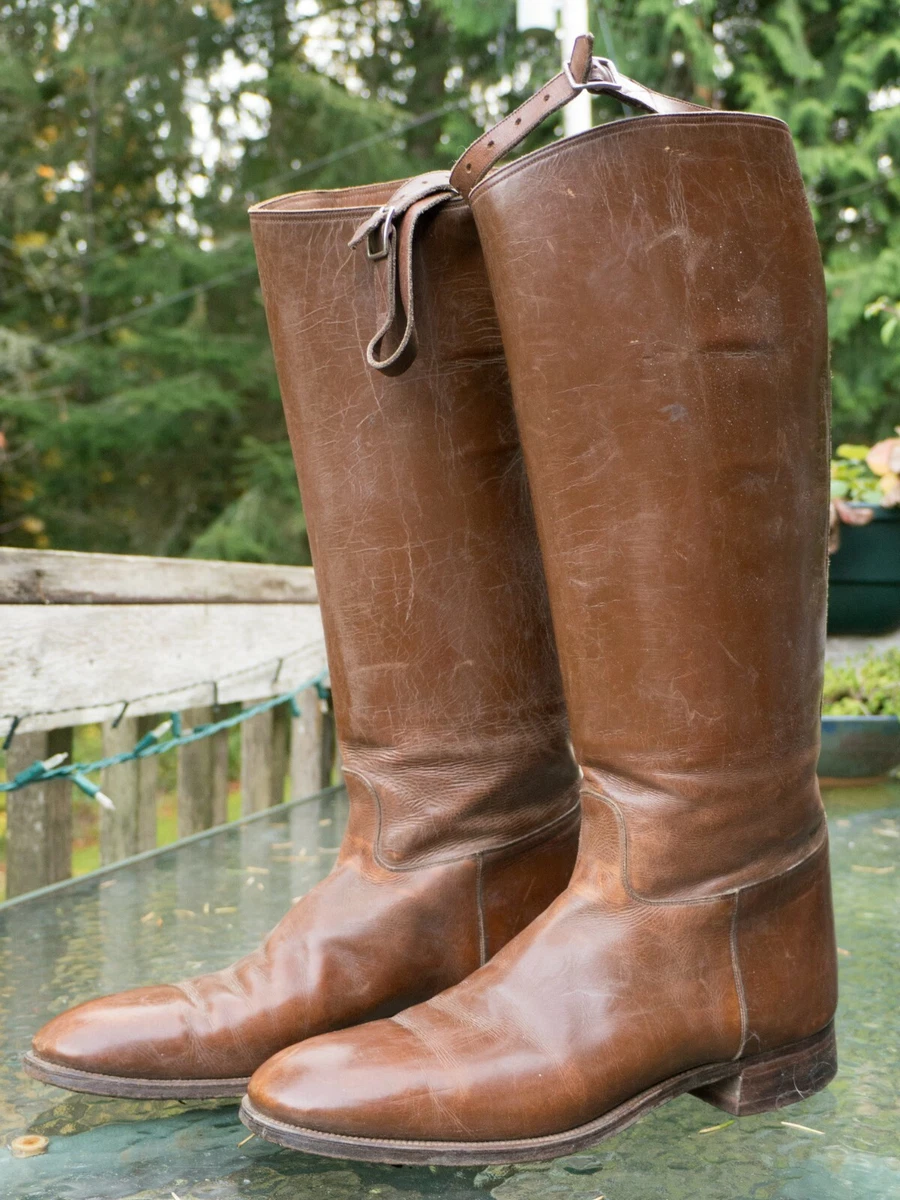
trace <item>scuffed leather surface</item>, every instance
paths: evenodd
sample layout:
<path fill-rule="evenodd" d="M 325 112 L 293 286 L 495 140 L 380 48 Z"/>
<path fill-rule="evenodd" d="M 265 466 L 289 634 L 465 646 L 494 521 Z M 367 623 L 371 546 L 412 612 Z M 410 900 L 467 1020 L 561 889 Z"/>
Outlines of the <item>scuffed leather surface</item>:
<path fill-rule="evenodd" d="M 823 821 L 816 779 L 824 634 L 828 500 L 827 343 L 823 270 L 787 128 L 770 118 L 711 113 L 621 121 L 551 146 L 496 173 L 473 191 L 473 202 L 501 321 L 544 554 L 575 747 L 588 785 L 618 801 L 629 831 L 631 886 L 650 898 L 717 891 L 773 873 L 802 858 Z"/>
<path fill-rule="evenodd" d="M 801 1039 L 813 1028 L 822 1028 L 832 1019 L 837 1003 L 836 948 L 827 841 L 821 848 L 792 870 L 741 891 L 736 922 L 737 937 L 736 950 L 741 967 L 746 1009 L 746 1026 L 742 1053 L 760 1053 Z"/>
<path fill-rule="evenodd" d="M 486 966 L 449 991 L 394 1018 L 306 1042 L 274 1057 L 252 1077 L 247 1094 L 261 1113 L 308 1128 L 367 1137 L 480 1140 L 543 1136 L 582 1124 L 651 1085 L 692 1066 L 733 1058 L 741 1042 L 741 1021 L 729 944 L 734 897 L 711 899 L 698 904 L 653 905 L 635 901 L 622 885 L 619 830 L 609 807 L 591 799 L 585 807 L 586 829 L 576 872 L 566 893 Z"/>
<path fill-rule="evenodd" d="M 229 968 L 174 985 L 140 988 L 83 1004 L 51 1020 L 34 1039 L 35 1052 L 49 1061 L 102 1074 L 155 1079 L 212 1079 L 248 1076 L 275 1051 L 307 1037 L 397 1012 L 458 982 L 552 902 L 569 881 L 580 819 L 577 812 L 557 822 L 556 827 L 481 861 L 477 856 L 442 865 L 401 872 L 380 868 L 372 859 L 373 824 L 358 819 L 345 838 L 336 867 L 326 879 L 294 905 L 260 948 Z M 493 935 L 487 942 L 481 934 L 485 928 Z"/>
<path fill-rule="evenodd" d="M 472 1141 L 536 1137 L 573 1129 L 683 1071 L 782 1046 L 819 1032 L 835 1011 L 835 953 L 822 810 L 815 774 L 824 631 L 828 472 L 828 381 L 823 276 L 797 164 L 785 126 L 768 118 L 714 113 L 624 121 L 548 147 L 498 171 L 472 191 L 472 203 L 498 310 L 536 514 L 576 755 L 584 770 L 582 843 L 572 884 L 549 910 L 464 983 L 396 1017 L 284 1050 L 253 1076 L 248 1092 L 256 1111 L 293 1125 L 353 1137 Z"/>
<path fill-rule="evenodd" d="M 322 605 L 336 713 L 348 786 L 353 801 L 374 798 L 380 811 L 377 857 L 391 866 L 431 862 L 495 847 L 554 818 L 572 806 L 575 771 L 570 752 L 545 590 L 497 322 L 470 213 L 460 202 L 440 208 L 418 239 L 415 269 L 420 357 L 401 377 L 382 379 L 366 367 L 362 350 L 380 309 L 379 276 L 363 252 L 346 246 L 362 219 L 359 208 L 287 213 L 282 203 L 253 211 L 252 225 L 270 329 L 308 522 Z M 388 200 L 398 185 L 384 185 L 379 200 Z"/>
<path fill-rule="evenodd" d="M 150 1079 L 219 1079 L 248 1075 L 271 1054 L 294 1041 L 401 1010 L 461 980 L 540 912 L 566 887 L 574 863 L 579 825 L 577 771 L 570 748 L 547 600 L 498 329 L 471 216 L 460 203 L 436 215 L 422 237 L 417 296 L 424 351 L 402 379 L 381 379 L 366 367 L 362 349 L 383 298 L 366 254 L 347 247 L 354 229 L 399 186 L 387 184 L 348 191 L 282 197 L 255 210 L 252 223 L 272 340 L 310 528 L 351 816 L 334 873 L 293 907 L 260 949 L 227 970 L 175 985 L 142 989 L 90 1002 L 54 1019 L 34 1040 L 40 1057 L 91 1072 Z"/>

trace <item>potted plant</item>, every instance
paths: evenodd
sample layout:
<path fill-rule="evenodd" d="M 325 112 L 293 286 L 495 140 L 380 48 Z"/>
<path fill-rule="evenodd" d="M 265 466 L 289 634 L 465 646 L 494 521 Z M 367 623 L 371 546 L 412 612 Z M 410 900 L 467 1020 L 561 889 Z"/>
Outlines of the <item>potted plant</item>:
<path fill-rule="evenodd" d="M 862 659 L 838 665 L 826 664 L 822 724 L 822 738 L 818 772 L 823 781 L 868 782 L 881 778 L 900 764 L 900 648 L 895 647 L 881 654 L 871 653 Z"/>
<path fill-rule="evenodd" d="M 900 627 L 900 439 L 899 435 L 871 446 L 845 444 L 838 447 L 831 468 L 831 527 L 828 630 L 830 634 L 884 634 Z"/>

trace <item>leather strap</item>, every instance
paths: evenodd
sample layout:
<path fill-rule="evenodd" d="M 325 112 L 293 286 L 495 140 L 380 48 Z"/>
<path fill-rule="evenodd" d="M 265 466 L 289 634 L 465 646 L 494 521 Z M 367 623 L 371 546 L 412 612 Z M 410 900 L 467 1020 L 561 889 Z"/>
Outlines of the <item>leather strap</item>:
<path fill-rule="evenodd" d="M 366 243 L 368 257 L 387 271 L 387 312 L 383 322 L 366 348 L 366 361 L 373 368 L 391 376 L 405 372 L 417 355 L 413 278 L 413 241 L 419 221 L 429 212 L 457 195 L 467 199 L 474 186 L 495 164 L 551 114 L 559 110 L 582 91 L 610 95 L 639 110 L 655 114 L 711 112 L 705 107 L 660 94 L 620 74 L 611 60 L 592 56 L 593 36 L 589 33 L 577 37 L 567 67 L 522 105 L 472 143 L 450 171 L 433 171 L 406 181 L 389 200 L 366 219 L 355 232 L 349 244 L 351 248 Z M 386 342 L 393 346 L 382 358 Z"/>
<path fill-rule="evenodd" d="M 619 73 L 610 59 L 592 56 L 593 36 L 587 33 L 578 37 L 566 68 L 518 108 L 477 139 L 458 160 L 450 174 L 450 182 L 464 199 L 492 167 L 541 123 L 545 118 L 563 107 L 582 91 L 613 96 L 625 103 L 644 112 L 659 114 L 674 113 L 711 112 L 708 108 L 658 93 Z"/>
<path fill-rule="evenodd" d="M 411 365 L 417 353 L 413 280 L 413 243 L 418 224 L 427 213 L 457 195 L 449 182 L 449 171 L 434 171 L 406 181 L 384 206 L 377 210 L 358 227 L 349 243 L 351 249 L 365 241 L 369 258 L 384 265 L 387 275 L 387 312 L 383 322 L 367 346 L 366 359 L 369 366 L 388 375 L 399 375 Z M 387 340 L 394 348 L 381 356 Z"/>

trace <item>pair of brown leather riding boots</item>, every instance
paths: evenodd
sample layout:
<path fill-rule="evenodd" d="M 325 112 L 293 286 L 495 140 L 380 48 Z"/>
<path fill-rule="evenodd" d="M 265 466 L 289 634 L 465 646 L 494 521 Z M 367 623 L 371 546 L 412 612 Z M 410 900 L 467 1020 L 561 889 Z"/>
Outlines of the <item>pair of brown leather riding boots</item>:
<path fill-rule="evenodd" d="M 825 824 L 816 778 L 826 585 L 828 369 L 823 281 L 817 245 L 788 129 L 772 117 L 710 111 L 648 91 L 596 57 L 582 37 L 566 70 L 471 147 L 451 173 L 342 191 L 292 194 L 256 206 L 251 217 L 268 317 L 313 547 L 351 816 L 335 871 L 290 911 L 261 948 L 227 971 L 93 1001 L 56 1018 L 38 1034 L 26 1063 L 33 1075 L 72 1089 L 143 1098 L 242 1095 L 244 1123 L 273 1142 L 327 1155 L 399 1163 L 487 1163 L 551 1157 L 593 1143 L 668 1098 L 690 1091 L 735 1115 L 774 1109 L 822 1089 L 834 1075 L 835 954 Z M 650 115 L 601 126 L 489 171 L 512 146 L 582 89 L 613 95 Z"/>

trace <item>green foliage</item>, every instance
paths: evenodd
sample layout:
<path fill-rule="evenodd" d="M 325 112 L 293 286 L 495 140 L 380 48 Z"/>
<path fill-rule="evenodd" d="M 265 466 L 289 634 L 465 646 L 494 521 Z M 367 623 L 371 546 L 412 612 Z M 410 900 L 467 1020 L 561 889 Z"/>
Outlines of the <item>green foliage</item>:
<path fill-rule="evenodd" d="M 837 449 L 831 464 L 831 494 L 832 498 L 874 505 L 880 505 L 882 497 L 878 478 L 865 461 L 871 447 L 864 445 L 841 444 Z"/>
<path fill-rule="evenodd" d="M 472 99 L 506 76 L 503 104 L 517 104 L 531 87 L 527 73 L 507 78 L 515 62 L 528 60 L 541 77 L 556 67 L 552 37 L 516 35 L 511 3 L 398 0 L 326 0 L 298 11 L 285 0 L 91 0 L 23 0 L 0 9 L 0 536 L 8 544 L 308 563 L 309 550 L 260 300 L 245 208 L 254 200 L 295 188 L 340 186 L 412 174 L 437 163 L 448 165 L 488 118 Z"/>
<path fill-rule="evenodd" d="M 823 703 L 823 713 L 830 716 L 845 715 L 900 716 L 900 649 L 893 648 L 881 654 L 871 653 L 861 660 L 841 666 L 826 664 Z"/>
<path fill-rule="evenodd" d="M 297 486 L 292 456 L 287 443 L 263 443 L 250 436 L 244 440 L 238 459 L 238 481 L 243 493 L 192 543 L 189 552 L 190 557 L 264 562 L 273 561 L 302 565 L 310 562 L 308 538 L 304 516 L 297 502 Z"/>
<path fill-rule="evenodd" d="M 512 0 L 214 0 L 0 0 L 0 538 L 12 544 L 307 562 L 308 542 L 296 492 L 248 231 L 246 208 L 254 200 L 296 188 L 344 186 L 447 166 L 476 134 L 558 69 L 559 46 L 548 32 L 517 33 Z M 900 46 L 896 0 L 616 0 L 592 13 L 599 48 L 649 85 L 708 104 L 770 113 L 787 120 L 795 137 L 826 266 L 832 336 L 836 439 L 869 443 L 891 431 L 900 410 Z M 861 464 L 843 460 L 837 484 L 863 485 Z M 596 101 L 597 120 L 622 115 L 612 101 Z M 549 121 L 523 148 L 551 139 L 559 128 Z"/>

